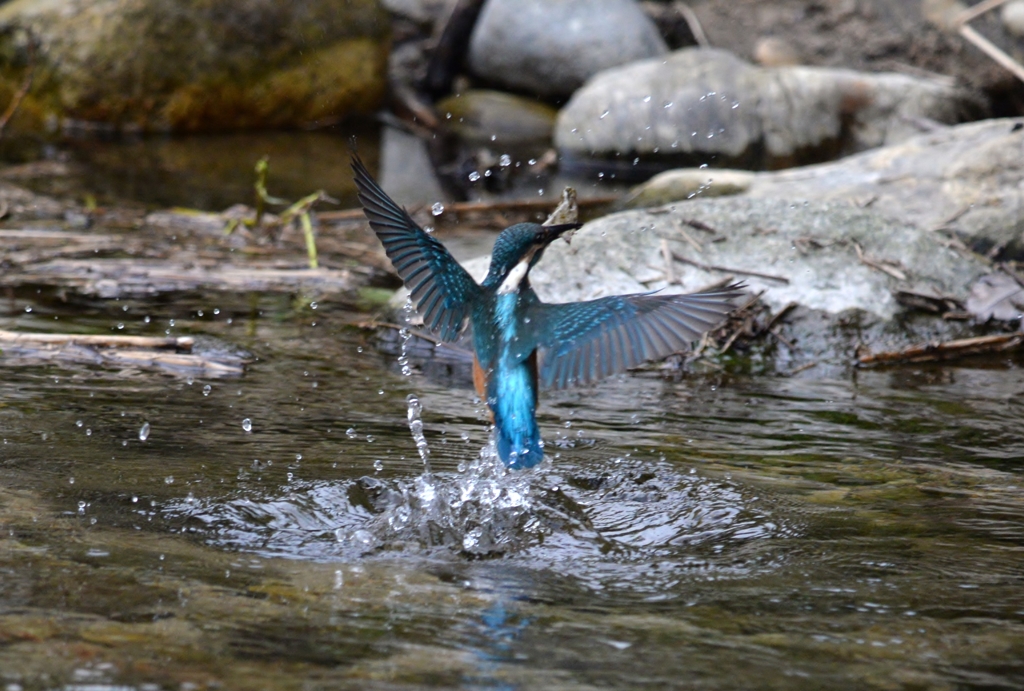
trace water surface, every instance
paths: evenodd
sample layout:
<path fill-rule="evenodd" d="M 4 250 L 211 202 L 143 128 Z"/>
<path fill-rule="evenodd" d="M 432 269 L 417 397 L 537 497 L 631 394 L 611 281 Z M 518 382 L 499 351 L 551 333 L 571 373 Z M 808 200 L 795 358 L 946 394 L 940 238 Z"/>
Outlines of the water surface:
<path fill-rule="evenodd" d="M 651 374 L 620 377 L 593 387 L 544 396 L 540 419 L 551 460 L 532 471 L 504 475 L 487 454 L 486 416 L 470 390 L 416 373 L 405 377 L 368 335 L 347 325 L 361 315 L 289 297 L 194 295 L 158 302 L 59 302 L 29 291 L 14 293 L 0 306 L 0 328 L 207 335 L 256 356 L 244 377 L 205 380 L 145 370 L 112 371 L 85 365 L 25 364 L 0 368 L 0 679 L 8 689 L 194 688 L 311 689 L 877 688 L 1008 689 L 1024 686 L 1024 493 L 1022 489 L 1024 373 L 1020 360 L 981 361 L 961 366 L 861 371 L 834 379 L 757 377 L 708 371 L 667 379 Z M 410 430 L 407 395 L 418 395 L 431 468 L 428 475 Z"/>

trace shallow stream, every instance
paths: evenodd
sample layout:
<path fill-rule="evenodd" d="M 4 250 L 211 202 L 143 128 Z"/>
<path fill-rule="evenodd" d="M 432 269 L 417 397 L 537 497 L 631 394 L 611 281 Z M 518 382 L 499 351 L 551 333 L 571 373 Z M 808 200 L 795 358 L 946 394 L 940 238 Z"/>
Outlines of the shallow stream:
<path fill-rule="evenodd" d="M 530 471 L 506 475 L 487 452 L 487 418 L 471 389 L 402 369 L 351 323 L 365 317 L 340 304 L 293 296 L 192 294 L 142 301 L 92 300 L 26 287 L 0 299 L 0 329 L 199 336 L 198 349 L 242 348 L 255 358 L 242 377 L 211 378 L 70 364 L 0 364 L 0 687 L 6 691 L 139 689 L 731 689 L 1017 689 L 1024 679 L 1024 361 L 1003 358 L 956 365 L 852 371 L 827 379 L 812 369 L 787 378 L 710 371 L 666 378 L 652 373 L 619 377 L 593 387 L 543 396 L 540 418 L 550 460 Z"/>

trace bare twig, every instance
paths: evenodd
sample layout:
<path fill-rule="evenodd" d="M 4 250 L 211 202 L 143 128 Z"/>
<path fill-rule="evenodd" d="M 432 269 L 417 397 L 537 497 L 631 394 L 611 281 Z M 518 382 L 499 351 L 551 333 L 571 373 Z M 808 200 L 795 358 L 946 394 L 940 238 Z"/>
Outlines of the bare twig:
<path fill-rule="evenodd" d="M 31 33 L 28 37 L 27 51 L 28 55 L 28 63 L 22 83 L 18 90 L 14 95 L 11 102 L 0 118 L 0 137 L 2 137 L 4 131 L 9 121 L 20 106 L 23 100 L 31 88 L 33 80 L 35 68 L 35 40 Z"/>
<path fill-rule="evenodd" d="M 709 47 L 711 45 L 704 32 L 702 26 L 693 10 L 686 3 L 677 0 L 673 6 L 682 16 L 686 22 L 698 45 L 702 47 Z"/>
<path fill-rule="evenodd" d="M 705 223 L 696 219 L 680 219 L 681 223 L 688 225 L 696 229 L 712 234 L 717 234 L 717 230 Z"/>
<path fill-rule="evenodd" d="M 790 283 L 789 279 L 781 276 L 752 271 L 707 264 L 689 259 L 680 255 L 673 253 L 673 258 L 677 261 L 694 266 L 705 271 L 714 271 L 730 273 L 741 275 L 752 276 L 786 284 Z"/>
<path fill-rule="evenodd" d="M 724 354 L 728 352 L 739 336 L 745 333 L 749 333 L 753 323 L 753 315 L 748 315 L 739 327 L 731 335 L 721 349 L 721 353 Z"/>
<path fill-rule="evenodd" d="M 859 243 L 854 242 L 853 244 L 859 260 L 865 265 L 880 271 L 898 280 L 905 281 L 907 277 L 902 271 L 886 262 L 872 259 L 865 255 Z"/>
<path fill-rule="evenodd" d="M 812 361 L 788 371 L 782 374 L 781 376 L 790 377 L 807 370 L 816 367 L 818 363 Z"/>
<path fill-rule="evenodd" d="M 666 282 L 671 285 L 676 283 L 676 278 L 674 270 L 673 258 L 668 239 L 662 238 L 660 242 L 660 247 L 665 267 L 664 269 Z"/>
<path fill-rule="evenodd" d="M 1009 0 L 985 0 L 973 6 L 966 9 L 958 15 L 953 21 L 954 25 L 960 26 L 969 22 L 981 15 L 999 7 Z"/>
<path fill-rule="evenodd" d="M 1019 79 L 1024 81 L 1024 68 L 1001 49 L 968 25 L 965 24 L 960 26 L 958 30 L 961 36 L 966 40 L 970 42 L 985 53 L 996 62 L 1011 72 Z"/>
<path fill-rule="evenodd" d="M 769 331 L 787 314 L 798 306 L 798 303 L 794 302 L 790 302 L 770 318 L 769 322 L 764 327 L 761 331 Z"/>
<path fill-rule="evenodd" d="M 682 238 L 699 252 L 703 254 L 703 246 L 698 242 L 683 228 L 681 223 L 679 223 L 677 219 L 673 219 L 673 223 L 675 230 Z"/>

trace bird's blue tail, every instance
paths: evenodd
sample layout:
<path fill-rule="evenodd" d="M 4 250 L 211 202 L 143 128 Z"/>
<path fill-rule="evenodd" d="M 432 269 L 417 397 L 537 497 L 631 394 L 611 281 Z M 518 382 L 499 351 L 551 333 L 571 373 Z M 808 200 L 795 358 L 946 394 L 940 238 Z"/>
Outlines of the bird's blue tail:
<path fill-rule="evenodd" d="M 496 445 L 499 456 L 506 466 L 512 469 L 522 469 L 535 466 L 543 460 L 543 447 L 539 431 L 534 423 L 532 433 L 526 430 L 512 429 L 496 423 L 495 430 Z"/>
<path fill-rule="evenodd" d="M 502 376 L 492 377 L 488 402 L 494 414 L 496 448 L 501 459 L 510 469 L 521 469 L 535 466 L 543 460 L 543 444 L 535 417 L 536 397 L 536 385 L 535 376 L 527 365 L 520 365 Z"/>

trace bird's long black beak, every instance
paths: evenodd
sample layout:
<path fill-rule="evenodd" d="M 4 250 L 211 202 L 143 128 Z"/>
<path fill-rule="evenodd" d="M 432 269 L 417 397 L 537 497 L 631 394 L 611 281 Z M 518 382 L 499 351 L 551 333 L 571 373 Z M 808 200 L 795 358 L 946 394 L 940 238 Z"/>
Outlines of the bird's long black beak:
<path fill-rule="evenodd" d="M 544 244 L 549 244 L 556 239 L 569 231 L 572 231 L 582 227 L 582 223 L 569 223 L 567 224 L 556 224 L 548 226 L 543 226 L 545 232 L 543 236 Z M 565 235 L 567 243 L 572 235 Z"/>

